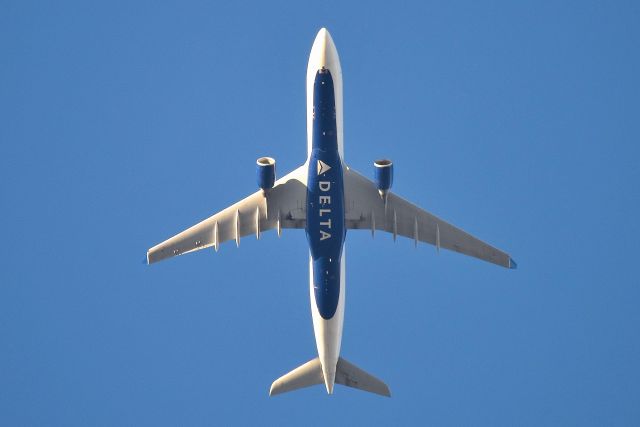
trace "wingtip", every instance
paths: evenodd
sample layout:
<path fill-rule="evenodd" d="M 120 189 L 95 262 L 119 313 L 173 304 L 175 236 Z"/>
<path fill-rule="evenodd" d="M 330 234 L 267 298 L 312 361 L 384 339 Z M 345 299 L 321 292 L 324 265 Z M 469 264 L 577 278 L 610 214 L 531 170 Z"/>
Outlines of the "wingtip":
<path fill-rule="evenodd" d="M 146 265 L 150 264 L 149 263 L 148 253 L 142 260 L 142 264 Z"/>
<path fill-rule="evenodd" d="M 517 264 L 511 257 L 509 260 L 509 268 L 512 269 L 517 269 Z"/>
<path fill-rule="evenodd" d="M 269 391 L 269 397 L 272 397 L 277 395 L 281 393 L 281 389 L 280 391 L 278 388 L 279 383 L 278 380 L 275 380 L 271 385 Z"/>

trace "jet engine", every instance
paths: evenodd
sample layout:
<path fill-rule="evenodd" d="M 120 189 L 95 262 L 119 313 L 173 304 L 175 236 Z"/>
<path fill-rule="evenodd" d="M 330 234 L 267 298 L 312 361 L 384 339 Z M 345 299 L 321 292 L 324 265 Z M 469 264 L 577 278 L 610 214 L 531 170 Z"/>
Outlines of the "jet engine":
<path fill-rule="evenodd" d="M 391 188 L 393 181 L 393 164 L 391 160 L 384 159 L 374 161 L 374 181 L 379 192 L 381 197 L 385 200 L 389 189 Z"/>
<path fill-rule="evenodd" d="M 271 189 L 274 185 L 275 181 L 275 163 L 276 163 L 275 159 L 268 157 L 262 157 L 257 159 L 257 182 L 259 187 L 264 191 Z"/>

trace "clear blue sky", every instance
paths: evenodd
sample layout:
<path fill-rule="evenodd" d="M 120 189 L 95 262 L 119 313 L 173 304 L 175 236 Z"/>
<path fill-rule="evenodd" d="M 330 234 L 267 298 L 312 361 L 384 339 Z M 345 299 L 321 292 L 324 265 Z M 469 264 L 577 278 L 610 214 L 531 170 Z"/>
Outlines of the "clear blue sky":
<path fill-rule="evenodd" d="M 517 2 L 212 2 L 208 1 L 44 2 L 5 1 L 0 4 L 0 228 L 0 425 L 399 425 L 640 425 L 640 366 L 638 257 L 640 253 L 640 127 L 640 5 L 633 1 Z M 276 158 L 281 175 L 305 160 L 305 70 L 314 35 L 324 25 L 331 31 L 341 57 L 344 79 L 346 161 L 369 176 L 374 158 L 391 157 L 396 167 L 394 191 L 514 255 L 521 268 L 511 271 L 427 246 L 413 249 L 413 242 L 351 231 L 347 237 L 347 303 L 342 355 L 390 384 L 391 400 L 341 387 L 329 397 L 321 386 L 269 399 L 268 390 L 272 380 L 316 355 L 309 308 L 307 251 L 304 233 L 292 231 L 224 246 L 219 253 L 205 251 L 151 266 L 141 265 L 146 249 L 255 190 L 255 158 L 266 154 Z"/>

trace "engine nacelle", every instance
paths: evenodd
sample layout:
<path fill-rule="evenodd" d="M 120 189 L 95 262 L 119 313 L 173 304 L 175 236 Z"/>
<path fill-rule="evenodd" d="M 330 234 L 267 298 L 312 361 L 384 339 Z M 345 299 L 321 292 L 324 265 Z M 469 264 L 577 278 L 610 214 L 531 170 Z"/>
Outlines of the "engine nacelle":
<path fill-rule="evenodd" d="M 387 159 L 383 159 L 374 161 L 374 181 L 379 192 L 381 196 L 386 199 L 386 195 L 388 191 L 392 186 L 393 180 L 393 163 Z"/>
<path fill-rule="evenodd" d="M 275 159 L 268 157 L 262 157 L 257 159 L 257 182 L 259 187 L 264 191 L 271 189 L 274 185 L 276 176 L 275 171 Z"/>

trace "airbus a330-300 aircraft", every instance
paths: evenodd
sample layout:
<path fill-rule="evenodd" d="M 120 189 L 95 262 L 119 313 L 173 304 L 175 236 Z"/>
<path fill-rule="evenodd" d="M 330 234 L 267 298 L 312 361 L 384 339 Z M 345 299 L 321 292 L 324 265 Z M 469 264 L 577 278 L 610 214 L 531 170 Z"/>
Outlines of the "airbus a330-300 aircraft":
<path fill-rule="evenodd" d="M 264 157 L 257 159 L 258 191 L 233 205 L 148 250 L 147 259 L 148 264 L 209 247 L 217 250 L 223 242 L 234 240 L 238 246 L 242 237 L 253 234 L 259 239 L 262 232 L 275 229 L 280 236 L 282 228 L 305 229 L 310 251 L 310 296 L 312 317 L 318 356 L 273 382 L 270 396 L 317 384 L 324 384 L 328 393 L 332 395 L 335 383 L 390 397 L 390 391 L 385 383 L 340 357 L 345 303 L 345 237 L 348 229 L 370 230 L 372 235 L 378 230 L 392 233 L 394 241 L 398 235 L 422 242 L 468 255 L 508 268 L 515 268 L 516 264 L 508 254 L 478 239 L 390 192 L 393 178 L 392 162 L 388 160 L 374 161 L 374 182 L 345 165 L 343 146 L 343 85 L 341 68 L 337 51 L 329 32 L 323 27 L 316 36 L 309 58 L 306 81 L 308 157 L 304 165 L 275 181 L 275 159 Z"/>

